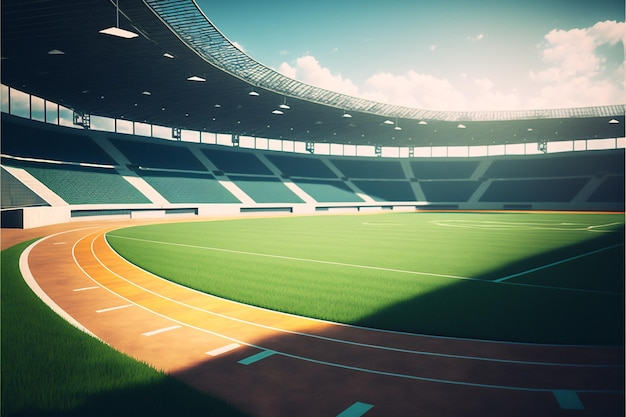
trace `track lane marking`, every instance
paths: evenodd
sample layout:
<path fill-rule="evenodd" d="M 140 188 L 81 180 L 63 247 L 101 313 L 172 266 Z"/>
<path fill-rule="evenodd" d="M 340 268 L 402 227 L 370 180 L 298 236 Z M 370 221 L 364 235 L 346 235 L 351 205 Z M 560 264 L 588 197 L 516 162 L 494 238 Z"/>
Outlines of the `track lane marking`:
<path fill-rule="evenodd" d="M 612 368 L 622 368 L 624 364 L 587 364 L 557 363 L 533 361 L 527 361 L 481 357 L 470 356 L 421 351 L 369 344 L 334 338 L 308 333 L 284 329 L 245 320 L 211 311 L 178 301 L 165 295 L 153 292 L 121 276 L 108 268 L 97 256 L 93 250 L 93 241 L 92 243 L 92 252 L 95 259 L 106 269 L 120 278 L 141 289 L 162 298 L 184 306 L 222 318 L 278 332 L 308 337 L 321 340 L 343 344 L 382 350 L 405 353 L 420 355 L 472 360 L 491 362 L 546 366 L 567 367 Z M 104 232 L 101 236 L 109 249 L 119 260 L 155 278 L 166 282 L 169 284 L 206 296 L 223 300 L 225 299 L 207 293 L 192 289 L 165 279 L 141 268 L 129 262 L 111 248 L 106 238 L 108 232 Z M 525 285 L 527 284 L 509 283 L 504 283 L 511 285 Z M 379 331 L 377 329 L 361 328 L 359 329 L 374 330 Z M 342 326 L 353 327 L 351 326 L 339 323 Z M 526 345 L 536 345 L 531 343 L 523 343 Z M 512 344 L 508 342 L 501 342 L 505 344 Z M 332 322 L 326 322 L 324 323 L 337 324 Z M 311 320 L 319 321 L 316 318 Z M 490 281 L 480 280 L 484 282 Z"/>

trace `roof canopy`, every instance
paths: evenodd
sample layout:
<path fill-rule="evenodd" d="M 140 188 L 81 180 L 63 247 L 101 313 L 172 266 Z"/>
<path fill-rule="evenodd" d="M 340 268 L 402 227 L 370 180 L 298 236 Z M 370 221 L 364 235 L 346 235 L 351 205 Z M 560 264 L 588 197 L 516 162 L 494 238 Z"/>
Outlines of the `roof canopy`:
<path fill-rule="evenodd" d="M 119 0 L 119 10 L 112 0 L 2 0 L 2 83 L 66 106 L 79 113 L 98 115 L 194 130 L 292 140 L 389 146 L 478 145 L 615 137 L 624 137 L 624 105 L 554 110 L 479 112 L 452 112 L 423 110 L 385 104 L 348 96 L 311 86 L 286 77 L 256 61 L 235 47 L 207 18 L 192 0 Z M 100 33 L 104 29 L 112 27 L 130 31 L 139 36 L 126 38 Z M 608 123 L 613 119 L 620 123 Z"/>

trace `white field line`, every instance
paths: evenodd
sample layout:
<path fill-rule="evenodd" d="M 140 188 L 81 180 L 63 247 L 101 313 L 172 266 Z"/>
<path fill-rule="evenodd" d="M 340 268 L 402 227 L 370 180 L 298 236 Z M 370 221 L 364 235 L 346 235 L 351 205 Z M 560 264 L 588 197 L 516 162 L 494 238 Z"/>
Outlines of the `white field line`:
<path fill-rule="evenodd" d="M 618 247 L 623 246 L 623 243 L 617 244 L 595 250 L 586 253 L 554 262 L 538 267 L 500 278 L 492 281 L 495 282 L 504 282 L 512 278 L 524 275 L 564 263 L 568 262 L 588 256 L 608 250 Z"/>
<path fill-rule="evenodd" d="M 94 246 L 95 238 L 91 243 L 91 251 L 93 256 L 106 270 L 132 285 L 158 297 L 168 300 L 188 308 L 249 325 L 275 330 L 282 333 L 295 334 L 345 344 L 392 351 L 411 353 L 419 355 L 449 357 L 492 362 L 513 363 L 546 366 L 585 367 L 620 367 L 624 365 L 607 365 L 573 364 L 534 362 L 457 355 L 429 352 L 414 351 L 384 346 L 372 345 L 327 337 L 318 335 L 276 328 L 251 322 L 193 306 L 147 289 L 109 269 L 95 253 Z M 545 388 L 533 388 L 505 386 L 437 379 L 413 375 L 394 373 L 364 368 L 350 366 L 332 362 L 322 361 L 311 358 L 278 351 L 272 351 L 277 354 L 298 360 L 367 373 L 417 380 L 447 384 L 532 392 L 551 392 L 555 389 Z M 265 347 L 234 338 L 214 331 L 177 320 L 159 313 L 139 304 L 135 305 L 156 315 L 181 324 L 205 333 L 210 334 L 229 340 L 235 344 L 267 350 Z M 623 391 L 611 390 L 577 390 L 577 392 L 587 392 L 618 393 Z M 95 278 L 89 275 L 78 263 L 74 256 L 76 263 L 86 276 L 97 282 Z M 110 292 L 125 300 L 132 302 L 124 297 L 105 287 Z"/>
<path fill-rule="evenodd" d="M 107 238 L 112 238 L 130 240 L 158 244 L 213 251 L 237 254 L 295 261 L 314 263 L 347 267 L 398 273 L 429 276 L 464 280 L 485 281 L 477 278 L 465 277 L 443 274 L 396 269 L 364 265 L 353 264 L 304 258 L 293 257 L 260 253 L 236 250 L 220 248 L 193 245 L 177 243 L 125 237 L 107 234 Z"/>
<path fill-rule="evenodd" d="M 388 272 L 427 276 L 438 277 L 460 280 L 475 281 L 486 283 L 500 283 L 510 285 L 540 288 L 545 289 L 553 289 L 567 291 L 597 293 L 614 294 L 614 292 L 607 291 L 583 289 L 533 284 L 516 283 L 506 282 L 506 280 L 516 275 L 504 277 L 497 280 L 490 280 L 475 278 L 425 272 L 396 269 L 345 263 L 293 257 L 227 249 L 201 246 L 169 242 L 158 241 L 118 236 L 107 234 L 107 237 L 159 244 L 222 252 L 279 259 L 323 264 Z M 555 264 L 565 262 L 573 259 L 573 258 L 553 263 Z M 518 275 L 523 275 L 533 270 L 520 272 Z M 546 268 L 554 264 L 550 264 Z"/>

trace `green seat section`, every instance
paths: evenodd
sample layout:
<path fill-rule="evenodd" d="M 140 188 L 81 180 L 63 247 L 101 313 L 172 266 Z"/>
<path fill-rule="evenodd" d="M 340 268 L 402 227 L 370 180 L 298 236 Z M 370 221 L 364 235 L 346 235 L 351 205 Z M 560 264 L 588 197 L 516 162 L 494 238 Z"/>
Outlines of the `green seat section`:
<path fill-rule="evenodd" d="M 234 183 L 257 203 L 304 203 L 301 199 L 288 188 L 286 187 L 284 183 L 277 178 L 273 177 L 232 176 L 229 177 Z"/>
<path fill-rule="evenodd" d="M 81 162 L 106 165 L 115 165 L 116 163 L 91 137 L 85 134 L 82 130 L 65 127 L 54 126 L 39 122 L 27 121 L 2 113 L 1 125 L 2 147 L 2 153 L 6 155 L 69 162 Z"/>
<path fill-rule="evenodd" d="M 459 160 L 440 159 L 436 160 L 411 160 L 410 165 L 415 178 L 422 179 L 461 179 L 465 178 L 469 179 L 476 170 L 480 162 L 477 160 Z"/>
<path fill-rule="evenodd" d="M 201 150 L 204 155 L 208 157 L 219 170 L 227 173 L 261 175 L 272 175 L 272 173 L 268 167 L 262 163 L 254 153 L 241 151 L 229 150 L 222 150 L 202 148 Z"/>
<path fill-rule="evenodd" d="M 421 181 L 420 185 L 428 202 L 467 202 L 481 183 L 478 181 Z"/>
<path fill-rule="evenodd" d="M 370 181 L 363 180 L 359 181 L 352 181 L 356 186 L 366 194 L 373 198 L 376 201 L 385 202 L 417 201 L 409 181 L 388 181 L 384 180 L 380 181 Z"/>
<path fill-rule="evenodd" d="M 308 157 L 289 155 L 266 154 L 267 159 L 279 169 L 284 176 L 293 177 L 324 178 L 334 178 L 338 177 L 319 159 L 314 157 Z"/>
<path fill-rule="evenodd" d="M 166 199 L 171 203 L 239 203 L 240 201 L 218 182 L 211 174 L 205 173 L 175 172 L 169 172 L 145 170 L 141 170 L 137 173 Z"/>
<path fill-rule="evenodd" d="M 623 204 L 625 200 L 625 179 L 624 175 L 618 175 L 614 176 L 608 176 L 604 178 L 602 182 L 587 201 L 591 202 L 604 202 L 617 203 L 621 202 Z"/>
<path fill-rule="evenodd" d="M 348 178 L 378 179 L 404 179 L 405 175 L 400 163 L 400 161 L 394 160 L 372 159 L 358 160 L 360 159 L 341 159 L 337 158 L 330 161 Z"/>
<path fill-rule="evenodd" d="M 186 144 L 172 144 L 154 143 L 147 141 L 127 140 L 116 138 L 110 138 L 110 140 L 118 150 L 120 150 L 133 165 L 146 168 L 153 168 L 196 171 L 207 171 L 206 167 L 195 157 Z"/>
<path fill-rule="evenodd" d="M 151 203 L 149 199 L 142 194 L 113 169 L 77 166 L 72 165 L 13 161 L 2 161 L 5 165 L 9 164 L 23 168 L 54 192 L 66 202 L 71 205 L 84 204 L 128 204 Z"/>
<path fill-rule="evenodd" d="M 1 190 L 1 209 L 20 207 L 46 206 L 50 205 L 35 193 L 23 184 L 2 167 L 0 181 L 2 185 Z"/>
<path fill-rule="evenodd" d="M 570 202 L 583 187 L 591 178 L 560 178 L 558 179 L 534 179 L 494 180 L 481 197 L 480 201 L 485 202 L 522 202 L 526 203 L 543 202 Z"/>
<path fill-rule="evenodd" d="M 343 181 L 334 180 L 298 179 L 293 181 L 304 191 L 312 197 L 318 202 L 362 202 L 363 200 L 354 193 Z"/>

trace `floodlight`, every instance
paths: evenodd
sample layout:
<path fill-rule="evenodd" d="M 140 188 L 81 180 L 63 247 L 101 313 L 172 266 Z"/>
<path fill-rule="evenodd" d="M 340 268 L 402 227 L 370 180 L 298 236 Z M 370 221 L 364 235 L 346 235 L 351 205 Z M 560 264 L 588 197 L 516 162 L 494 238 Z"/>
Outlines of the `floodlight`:
<path fill-rule="evenodd" d="M 279 108 L 286 110 L 289 110 L 290 108 L 290 106 L 286 103 L 286 99 L 285 97 L 283 103 L 279 105 Z"/>
<path fill-rule="evenodd" d="M 136 33 L 116 27 L 111 27 L 99 31 L 99 33 L 106 34 L 127 39 L 129 39 L 134 38 L 138 36 Z"/>
<path fill-rule="evenodd" d="M 118 0 L 116 0 L 116 26 L 104 29 L 99 31 L 99 33 L 106 34 L 127 39 L 135 38 L 139 36 L 137 33 L 123 29 L 119 28 L 119 7 Z"/>

